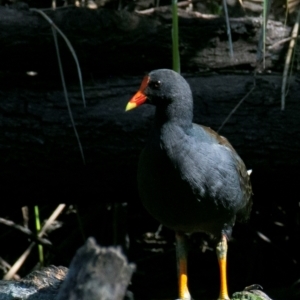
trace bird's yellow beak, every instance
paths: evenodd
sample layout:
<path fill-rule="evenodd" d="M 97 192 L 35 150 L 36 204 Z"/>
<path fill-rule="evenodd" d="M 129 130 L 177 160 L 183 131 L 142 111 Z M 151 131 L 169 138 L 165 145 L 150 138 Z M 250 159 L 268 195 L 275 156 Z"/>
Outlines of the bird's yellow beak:
<path fill-rule="evenodd" d="M 136 103 L 128 102 L 126 106 L 125 111 L 131 110 L 137 107 Z"/>
<path fill-rule="evenodd" d="M 149 76 L 145 76 L 143 80 L 140 88 L 136 94 L 131 98 L 126 107 L 125 110 L 126 111 L 133 109 L 141 105 L 146 102 L 147 98 L 147 97 L 144 92 L 147 87 L 149 80 Z"/>
<path fill-rule="evenodd" d="M 147 98 L 143 93 L 143 92 L 139 90 L 131 99 L 128 103 L 125 109 L 125 111 L 127 111 L 135 108 L 141 105 L 145 102 Z"/>

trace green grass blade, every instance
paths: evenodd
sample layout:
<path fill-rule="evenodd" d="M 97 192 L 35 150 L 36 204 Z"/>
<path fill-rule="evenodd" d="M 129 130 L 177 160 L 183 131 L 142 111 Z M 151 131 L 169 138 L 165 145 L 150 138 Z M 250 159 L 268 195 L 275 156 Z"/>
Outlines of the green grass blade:
<path fill-rule="evenodd" d="M 285 110 L 285 105 L 286 89 L 289 71 L 294 50 L 295 50 L 295 47 L 298 34 L 299 30 L 300 16 L 300 8 L 298 11 L 297 19 L 295 23 L 291 34 L 291 38 L 288 51 L 287 52 L 284 68 L 282 85 L 281 90 L 281 110 Z"/>
<path fill-rule="evenodd" d="M 230 56 L 232 59 L 234 55 L 233 48 L 231 32 L 229 17 L 227 6 L 227 1 L 225 0 L 223 0 L 223 6 L 225 15 L 226 25 L 228 40 Z"/>
<path fill-rule="evenodd" d="M 266 34 L 268 18 L 271 6 L 271 4 L 272 0 L 264 0 L 263 5 L 263 15 L 261 32 L 258 45 L 257 58 L 258 63 L 263 62 L 263 69 L 265 69 L 265 65 L 266 47 Z"/>
<path fill-rule="evenodd" d="M 64 76 L 59 50 L 57 38 L 57 32 L 59 33 L 66 43 L 75 61 L 77 68 L 83 102 L 84 107 L 86 107 L 86 104 L 84 92 L 81 72 L 78 59 L 74 49 L 71 44 L 67 37 L 64 34 L 46 14 L 42 11 L 38 9 L 33 8 L 30 10 L 38 13 L 42 15 L 45 19 L 52 27 L 53 36 L 57 55 L 59 68 L 63 87 L 64 93 L 65 98 L 69 115 L 74 132 L 79 148 L 83 163 L 85 166 L 85 158 L 82 146 L 73 117 L 71 109 L 65 82 Z"/>
<path fill-rule="evenodd" d="M 172 0 L 172 44 L 173 64 L 173 70 L 179 73 L 180 73 L 180 61 L 179 46 L 179 42 L 178 23 L 178 17 L 177 0 Z"/>
<path fill-rule="evenodd" d="M 71 122 L 74 132 L 79 148 L 83 162 L 84 166 L 86 164 L 85 159 L 85 158 L 82 146 L 78 132 L 76 126 L 73 116 L 71 108 L 65 81 L 64 78 L 64 74 L 61 61 L 60 56 L 57 38 L 56 30 L 52 27 L 53 34 L 57 56 L 59 68 L 61 76 L 62 83 L 66 102 L 67 108 Z"/>
<path fill-rule="evenodd" d="M 39 213 L 39 208 L 38 206 L 34 206 L 35 221 L 37 234 L 39 233 L 41 229 Z M 43 246 L 40 244 L 38 244 L 39 261 L 41 268 L 44 264 L 44 261 Z"/>
<path fill-rule="evenodd" d="M 265 70 L 265 64 L 266 46 L 265 48 L 266 42 L 266 37 L 267 21 L 267 12 L 268 4 L 268 0 L 264 0 L 263 3 L 263 46 L 263 67 Z"/>
<path fill-rule="evenodd" d="M 84 94 L 83 84 L 81 71 L 78 59 L 75 51 L 72 45 L 69 40 L 65 35 L 56 25 L 44 12 L 38 9 L 32 8 L 30 10 L 38 13 L 42 15 L 45 19 L 61 36 L 64 40 L 68 47 L 73 57 L 77 67 L 77 69 L 79 80 L 81 91 L 82 98 L 84 107 L 86 107 L 85 95 Z"/>

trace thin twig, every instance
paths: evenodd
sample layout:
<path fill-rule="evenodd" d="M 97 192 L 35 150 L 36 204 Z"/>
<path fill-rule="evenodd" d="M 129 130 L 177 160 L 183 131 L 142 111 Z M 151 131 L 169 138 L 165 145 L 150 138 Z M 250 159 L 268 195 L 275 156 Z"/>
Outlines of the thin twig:
<path fill-rule="evenodd" d="M 29 10 L 34 11 L 42 15 L 55 30 L 59 33 L 66 43 L 73 57 L 77 67 L 77 71 L 78 73 L 81 90 L 81 94 L 83 102 L 84 107 L 86 107 L 85 95 L 84 93 L 82 77 L 81 71 L 78 59 L 75 51 L 72 45 L 69 40 L 66 36 L 51 19 L 42 11 L 38 9 L 32 8 Z"/>
<path fill-rule="evenodd" d="M 172 46 L 173 66 L 173 70 L 179 73 L 180 73 L 180 62 L 179 43 L 179 39 L 178 20 L 178 13 L 177 0 L 172 0 Z"/>
<path fill-rule="evenodd" d="M 285 38 L 281 40 L 276 42 L 273 44 L 269 46 L 268 45 L 268 50 L 271 50 L 281 45 L 282 44 L 283 44 L 291 40 L 293 38 L 289 37 L 287 38 Z"/>
<path fill-rule="evenodd" d="M 84 164 L 85 166 L 85 158 L 81 142 L 76 127 L 73 117 L 71 109 L 65 82 L 64 77 L 59 51 L 56 32 L 57 32 L 62 36 L 66 43 L 75 61 L 77 68 L 79 79 L 81 89 L 81 93 L 83 101 L 84 107 L 86 107 L 86 103 L 84 93 L 82 81 L 82 77 L 78 60 L 75 51 L 67 37 L 64 34 L 46 14 L 38 9 L 32 8 L 31 11 L 34 11 L 42 15 L 49 23 L 52 27 L 52 30 L 56 49 L 61 78 L 64 92 L 64 94 L 70 118 L 73 128 L 77 141 L 80 150 L 81 156 Z"/>
<path fill-rule="evenodd" d="M 7 272 L 3 278 L 5 280 L 10 280 L 18 271 L 23 264 L 26 259 L 35 245 L 36 243 L 34 242 L 33 241 L 25 251 L 13 265 L 9 271 Z"/>
<path fill-rule="evenodd" d="M 168 5 L 164 6 L 159 6 L 143 10 L 135 10 L 136 13 L 141 14 L 152 14 L 153 12 L 162 10 L 171 7 Z M 203 14 L 199 12 L 195 11 L 193 11 L 189 13 L 191 13 L 195 16 L 201 18 L 207 19 L 211 19 L 219 17 L 218 15 L 208 14 Z M 186 7 L 192 3 L 202 2 L 200 1 L 182 1 L 177 3 L 178 8 L 182 8 Z"/>
<path fill-rule="evenodd" d="M 134 11 L 140 14 L 147 14 L 152 13 L 156 10 L 158 9 L 156 8 L 165 8 L 169 7 L 169 5 L 167 6 L 161 6 L 157 5 L 157 6 L 152 8 L 141 10 L 136 10 Z M 178 2 L 177 5 L 179 7 L 184 7 L 188 6 L 191 2 L 192 1 L 180 1 L 182 2 Z"/>
<path fill-rule="evenodd" d="M 33 248 L 36 244 L 35 242 L 32 242 L 29 246 L 25 251 L 14 264 L 11 268 L 5 275 L 3 279 L 6 280 L 10 280 L 18 271 L 20 267 L 21 267 Z M 66 205 L 64 204 L 60 204 L 52 214 L 48 220 L 46 222 L 41 230 L 38 234 L 38 237 L 42 237 L 53 222 L 59 215 L 62 212 Z"/>
<path fill-rule="evenodd" d="M 39 233 L 38 236 L 41 237 L 44 235 L 53 222 L 54 222 L 64 209 L 66 205 L 67 204 L 59 204 L 58 206 L 47 221 L 46 222 Z"/>
<path fill-rule="evenodd" d="M 232 60 L 234 56 L 233 49 L 232 38 L 231 33 L 231 29 L 230 24 L 228 11 L 227 6 L 227 1 L 225 0 L 223 0 L 223 6 L 225 15 L 226 25 L 228 40 L 230 56 L 230 57 Z"/>
<path fill-rule="evenodd" d="M 47 239 L 38 237 L 29 229 L 25 227 L 15 223 L 13 221 L 2 218 L 0 218 L 0 223 L 15 229 L 27 235 L 28 235 L 28 237 L 34 241 L 46 246 L 49 246 L 53 244 Z"/>
<path fill-rule="evenodd" d="M 256 87 L 256 82 L 254 77 L 254 80 L 252 88 L 250 90 L 239 102 L 229 114 L 223 122 L 217 131 L 219 133 L 220 131 L 227 122 L 236 111 L 239 107 L 249 95 L 253 92 Z"/>
<path fill-rule="evenodd" d="M 263 4 L 263 12 L 262 25 L 261 29 L 260 34 L 257 51 L 257 62 L 261 63 L 262 61 L 263 63 L 263 69 L 265 69 L 265 65 L 266 47 L 266 34 L 268 22 L 269 12 L 270 14 L 271 4 L 272 0 L 265 0 Z"/>
<path fill-rule="evenodd" d="M 283 110 L 285 109 L 285 105 L 286 89 L 288 73 L 294 48 L 295 48 L 295 45 L 299 29 L 300 15 L 300 8 L 298 11 L 297 19 L 294 25 L 291 36 L 291 40 L 289 46 L 284 67 L 283 78 L 281 92 L 281 110 Z"/>
<path fill-rule="evenodd" d="M 82 146 L 78 132 L 76 127 L 71 108 L 67 90 L 64 78 L 64 75 L 60 57 L 58 43 L 57 39 L 57 35 L 55 30 L 52 26 L 53 36 L 54 38 L 57 55 L 58 60 L 59 64 L 59 68 L 61 76 L 62 83 L 66 102 L 67 108 L 71 122 L 79 147 L 82 158 L 84 164 L 85 166 L 85 158 Z"/>
<path fill-rule="evenodd" d="M 11 265 L 6 262 L 1 256 L 0 258 L 0 262 L 1 268 L 6 274 L 7 270 L 9 270 L 11 267 Z M 21 277 L 17 274 L 16 273 L 13 277 L 14 280 L 20 280 Z"/>
<path fill-rule="evenodd" d="M 29 218 L 28 206 L 24 206 L 20 209 L 22 209 L 23 222 L 23 226 L 26 228 L 28 228 Z"/>

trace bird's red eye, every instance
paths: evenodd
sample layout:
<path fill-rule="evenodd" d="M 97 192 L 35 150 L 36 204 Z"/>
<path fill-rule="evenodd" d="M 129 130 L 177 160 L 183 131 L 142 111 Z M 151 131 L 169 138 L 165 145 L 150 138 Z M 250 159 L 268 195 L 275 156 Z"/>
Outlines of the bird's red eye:
<path fill-rule="evenodd" d="M 149 87 L 153 89 L 159 89 L 161 84 L 161 81 L 150 81 L 148 84 Z"/>

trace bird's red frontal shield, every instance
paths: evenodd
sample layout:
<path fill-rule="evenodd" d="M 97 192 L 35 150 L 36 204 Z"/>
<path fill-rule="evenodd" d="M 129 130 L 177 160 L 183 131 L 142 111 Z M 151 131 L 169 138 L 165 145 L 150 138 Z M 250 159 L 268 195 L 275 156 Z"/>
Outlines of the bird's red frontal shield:
<path fill-rule="evenodd" d="M 145 76 L 138 91 L 131 99 L 128 103 L 125 110 L 126 111 L 133 109 L 141 105 L 145 102 L 147 98 L 144 92 L 148 84 L 149 80 L 149 76 Z"/>

